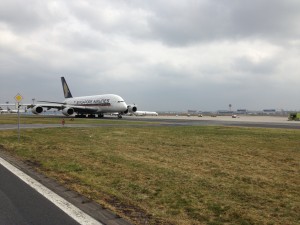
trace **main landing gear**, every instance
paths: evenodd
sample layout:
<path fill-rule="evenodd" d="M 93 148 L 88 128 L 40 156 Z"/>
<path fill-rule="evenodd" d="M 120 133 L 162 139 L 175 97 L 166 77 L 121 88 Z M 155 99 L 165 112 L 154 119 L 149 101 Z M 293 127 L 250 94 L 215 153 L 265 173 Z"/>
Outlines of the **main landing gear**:
<path fill-rule="evenodd" d="M 122 119 L 122 115 L 120 114 L 118 114 L 118 119 Z"/>
<path fill-rule="evenodd" d="M 105 116 L 102 114 L 97 114 L 99 115 L 92 114 L 88 114 L 87 116 L 84 114 L 77 114 L 76 113 L 75 118 L 88 118 L 86 117 L 91 118 L 102 118 Z"/>
<path fill-rule="evenodd" d="M 76 117 L 74 118 L 86 118 L 86 115 L 82 114 L 78 114 L 74 116 Z"/>

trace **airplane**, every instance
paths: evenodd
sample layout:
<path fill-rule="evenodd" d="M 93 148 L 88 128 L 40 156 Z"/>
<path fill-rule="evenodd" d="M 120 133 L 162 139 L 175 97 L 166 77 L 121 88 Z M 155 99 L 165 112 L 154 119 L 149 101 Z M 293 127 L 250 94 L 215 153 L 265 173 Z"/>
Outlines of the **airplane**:
<path fill-rule="evenodd" d="M 0 105 L 5 106 L 3 105 L 7 106 L 7 109 L 6 110 L 4 109 L 0 106 L 0 112 L 1 114 L 6 113 L 14 113 L 12 114 L 18 113 L 18 109 L 12 109 L 8 106 L 15 106 L 16 108 L 19 107 L 15 104 L 10 104 L 6 103 L 8 104 L 0 104 Z M 23 113 L 27 112 L 27 109 L 26 108 L 24 109 L 19 108 L 19 113 Z"/>
<path fill-rule="evenodd" d="M 6 110 L 1 107 L 0 108 L 0 112 L 1 114 L 5 113 L 9 113 L 9 110 L 8 109 Z"/>
<path fill-rule="evenodd" d="M 157 112 L 145 111 L 137 111 L 133 113 L 134 115 L 139 116 L 158 116 L 158 113 Z"/>
<path fill-rule="evenodd" d="M 12 109 L 8 108 L 8 113 L 18 113 L 18 109 Z M 27 112 L 27 111 L 26 107 L 25 109 L 19 109 L 19 113 L 23 113 Z"/>
<path fill-rule="evenodd" d="M 85 118 L 87 114 L 89 118 L 96 118 L 96 115 L 100 118 L 104 117 L 104 113 L 118 113 L 118 118 L 122 118 L 122 115 L 129 113 L 133 113 L 137 111 L 137 105 L 127 105 L 121 96 L 113 94 L 108 94 L 88 96 L 77 97 L 73 97 L 68 86 L 66 81 L 64 77 L 61 77 L 61 79 L 65 101 L 61 102 L 39 101 L 39 103 L 34 105 L 32 104 L 26 107 L 32 108 L 32 113 L 39 114 L 43 112 L 45 107 L 48 110 L 52 108 L 56 109 L 61 110 L 63 115 L 70 116 L 76 113 L 75 117 Z"/>

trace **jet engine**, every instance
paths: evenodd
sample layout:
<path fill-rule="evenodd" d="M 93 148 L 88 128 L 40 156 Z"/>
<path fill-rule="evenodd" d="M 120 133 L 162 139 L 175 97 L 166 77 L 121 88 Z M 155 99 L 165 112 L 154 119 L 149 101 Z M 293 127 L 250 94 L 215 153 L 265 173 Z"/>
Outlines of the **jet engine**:
<path fill-rule="evenodd" d="M 133 105 L 129 105 L 128 104 L 127 109 L 125 113 L 129 113 L 127 112 L 132 113 L 133 113 L 137 111 L 137 107 L 134 103 Z"/>
<path fill-rule="evenodd" d="M 44 112 L 43 107 L 37 105 L 32 108 L 32 113 L 37 114 L 39 114 L 43 112 L 43 110 Z"/>
<path fill-rule="evenodd" d="M 72 108 L 65 108 L 62 110 L 62 114 L 66 116 L 69 116 L 73 114 L 74 113 L 74 109 Z"/>

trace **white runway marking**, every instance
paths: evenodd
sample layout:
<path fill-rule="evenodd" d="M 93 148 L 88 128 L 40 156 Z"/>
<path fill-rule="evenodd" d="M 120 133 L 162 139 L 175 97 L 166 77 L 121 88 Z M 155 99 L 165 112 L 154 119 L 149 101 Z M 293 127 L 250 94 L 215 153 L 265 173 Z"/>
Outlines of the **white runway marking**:
<path fill-rule="evenodd" d="M 93 218 L 85 213 L 81 210 L 70 203 L 52 191 L 29 176 L 6 161 L 0 157 L 0 164 L 1 164 L 7 169 L 31 187 L 50 201 L 62 210 L 68 215 L 80 224 L 85 225 L 101 225 L 103 224 L 97 221 Z"/>

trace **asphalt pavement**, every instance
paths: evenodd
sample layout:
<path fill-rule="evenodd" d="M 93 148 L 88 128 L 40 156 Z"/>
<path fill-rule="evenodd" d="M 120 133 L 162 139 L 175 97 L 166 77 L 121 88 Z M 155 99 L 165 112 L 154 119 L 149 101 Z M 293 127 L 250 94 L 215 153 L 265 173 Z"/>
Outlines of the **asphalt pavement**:
<path fill-rule="evenodd" d="M 123 116 L 123 120 L 130 121 L 135 122 L 133 121 L 155 122 L 151 124 L 134 124 L 136 123 L 128 124 L 89 124 L 76 124 L 76 119 L 71 122 L 66 122 L 65 127 L 103 127 L 107 126 L 120 127 L 128 127 L 161 126 L 220 126 L 243 127 L 268 128 L 285 129 L 300 129 L 300 121 L 287 121 L 287 118 L 283 117 L 262 116 L 264 117 L 249 116 L 234 118 L 228 117 L 186 117 L 182 116 L 178 117 L 172 116 L 143 116 L 139 117 L 133 116 Z M 30 129 L 51 128 L 62 127 L 62 124 L 20 124 L 20 129 Z M 4 130 L 17 129 L 17 124 L 0 124 L 0 130 Z M 112 119 L 119 120 L 114 116 L 106 116 L 100 120 L 108 120 Z M 87 120 L 98 120 L 100 119 L 95 119 L 87 118 Z"/>
<path fill-rule="evenodd" d="M 30 162 L 22 162 L 2 150 L 0 145 L 0 224 L 17 225 L 53 224 L 96 225 L 132 225 L 130 223 L 106 208 L 74 191 L 70 190 L 59 184 L 54 180 L 47 177 L 35 171 L 35 166 Z"/>
<path fill-rule="evenodd" d="M 0 224 L 15 225 L 54 225 L 52 224 L 60 225 L 80 225 L 77 222 L 67 215 L 61 210 L 52 203 L 30 187 L 0 164 Z"/>

